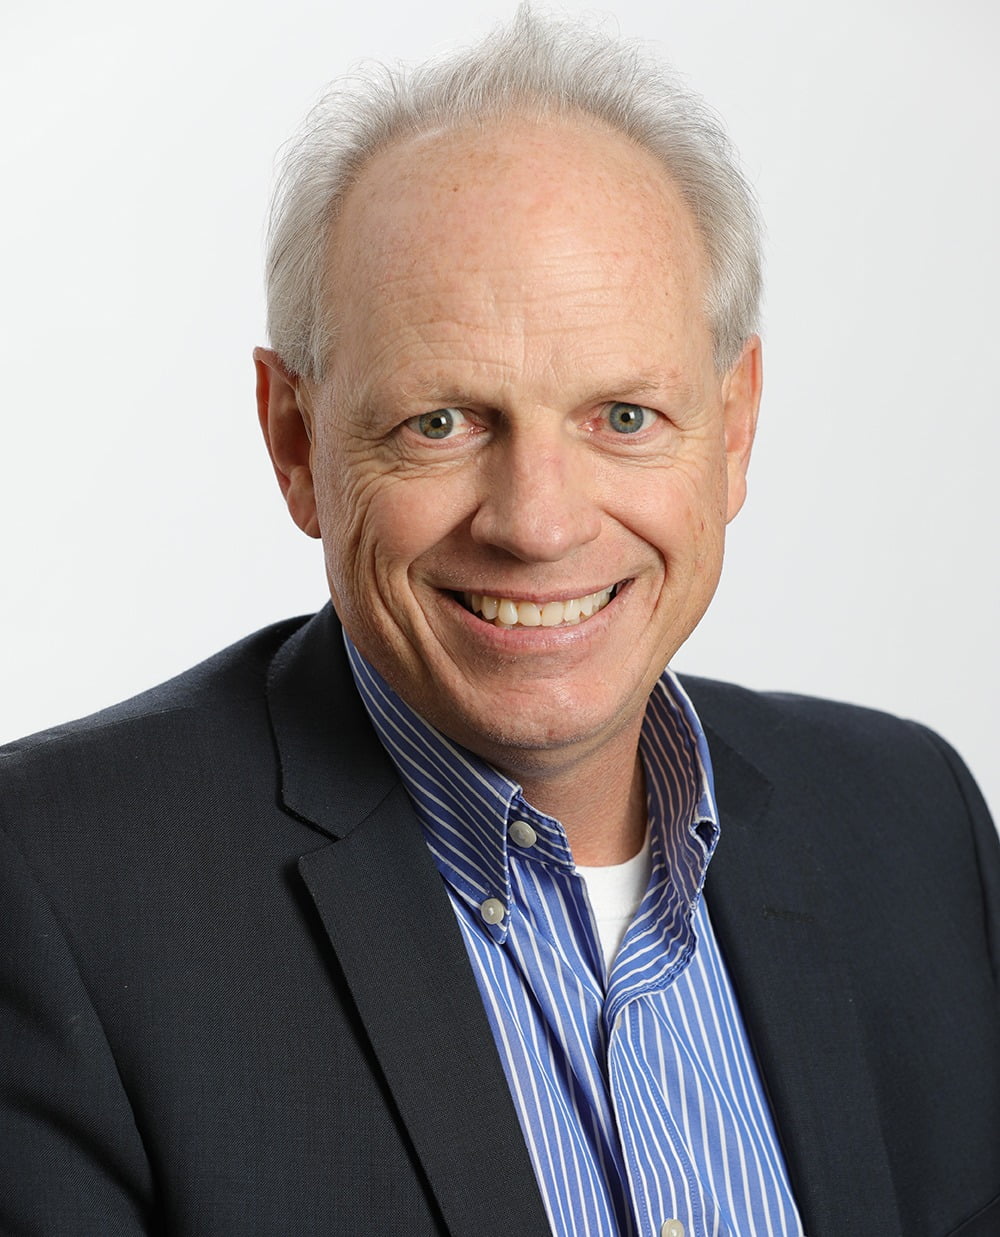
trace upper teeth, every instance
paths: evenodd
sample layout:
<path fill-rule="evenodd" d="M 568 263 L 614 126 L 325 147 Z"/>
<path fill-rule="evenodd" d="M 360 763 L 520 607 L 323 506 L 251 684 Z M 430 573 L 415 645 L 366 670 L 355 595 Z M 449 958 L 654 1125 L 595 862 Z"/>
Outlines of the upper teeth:
<path fill-rule="evenodd" d="M 464 598 L 469 608 L 487 621 L 499 626 L 551 627 L 563 624 L 575 624 L 599 611 L 610 601 L 613 591 L 613 586 L 582 597 L 561 601 L 551 601 L 540 604 L 532 602 L 472 593 L 465 594 Z"/>

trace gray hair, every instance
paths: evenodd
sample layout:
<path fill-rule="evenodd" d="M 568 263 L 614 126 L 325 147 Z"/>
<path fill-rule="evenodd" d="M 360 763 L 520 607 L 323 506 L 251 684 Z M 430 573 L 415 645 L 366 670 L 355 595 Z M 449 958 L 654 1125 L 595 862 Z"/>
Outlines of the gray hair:
<path fill-rule="evenodd" d="M 312 112 L 285 156 L 272 207 L 267 256 L 268 331 L 272 345 L 291 372 L 314 381 L 321 381 L 335 326 L 323 311 L 326 244 L 345 197 L 370 159 L 386 147 L 433 130 L 499 120 L 511 115 L 593 117 L 657 158 L 691 210 L 704 246 L 708 269 L 706 314 L 713 334 L 715 364 L 720 374 L 730 368 L 757 327 L 761 286 L 761 231 L 755 199 L 718 118 L 668 68 L 641 49 L 572 20 L 539 16 L 524 2 L 509 26 L 500 28 L 475 46 L 409 70 L 376 64 L 332 86 Z"/>

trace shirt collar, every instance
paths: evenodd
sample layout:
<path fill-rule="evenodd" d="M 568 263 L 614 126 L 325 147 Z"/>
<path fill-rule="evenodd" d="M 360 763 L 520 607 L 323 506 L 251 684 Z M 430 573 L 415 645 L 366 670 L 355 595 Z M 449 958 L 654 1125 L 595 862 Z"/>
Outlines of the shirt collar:
<path fill-rule="evenodd" d="M 479 908 L 494 899 L 506 910 L 502 919 L 491 923 L 484 912 L 485 928 L 496 941 L 505 940 L 511 903 L 509 849 L 516 849 L 519 858 L 570 872 L 574 869 L 572 854 L 561 822 L 536 810 L 524 798 L 520 786 L 471 752 L 446 737 L 405 703 L 356 649 L 345 632 L 344 641 L 357 688 L 379 738 L 393 762 L 413 802 L 434 860 L 445 880 L 462 899 Z M 675 871 L 684 870 L 684 899 L 693 903 L 703 886 L 706 868 L 719 835 L 710 760 L 704 732 L 689 698 L 672 672 L 666 669 L 651 693 L 641 732 L 640 749 L 645 768 L 653 855 Z M 509 832 L 516 821 L 528 824 L 537 840 L 528 848 L 512 843 Z M 692 837 L 698 838 L 704 860 L 697 872 L 678 858 L 689 849 Z"/>

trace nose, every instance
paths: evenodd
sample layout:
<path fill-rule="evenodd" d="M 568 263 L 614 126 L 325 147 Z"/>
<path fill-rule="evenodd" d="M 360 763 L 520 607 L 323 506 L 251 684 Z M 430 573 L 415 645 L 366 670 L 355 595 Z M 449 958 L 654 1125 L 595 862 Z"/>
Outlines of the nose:
<path fill-rule="evenodd" d="M 471 523 L 471 533 L 477 543 L 496 547 L 524 562 L 551 562 L 560 560 L 575 549 L 597 538 L 601 525 L 601 514 L 595 491 L 594 471 L 582 447 L 559 435 L 513 434 L 492 445 L 484 464 L 481 501 Z"/>

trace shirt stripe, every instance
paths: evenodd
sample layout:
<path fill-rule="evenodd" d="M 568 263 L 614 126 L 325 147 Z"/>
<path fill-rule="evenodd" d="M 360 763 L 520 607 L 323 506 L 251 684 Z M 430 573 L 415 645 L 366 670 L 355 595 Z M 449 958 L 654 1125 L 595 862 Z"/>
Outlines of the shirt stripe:
<path fill-rule="evenodd" d="M 403 779 L 454 907 L 553 1231 L 559 1237 L 657 1237 L 665 1219 L 678 1219 L 689 1237 L 801 1237 L 801 1227 L 767 1105 L 736 1001 L 701 892 L 719 833 L 707 743 L 691 704 L 674 676 L 667 670 L 649 699 L 640 742 L 649 801 L 651 873 L 647 891 L 607 973 L 586 889 L 561 824 L 526 803 L 519 786 L 436 730 L 405 704 L 346 640 L 355 681 L 380 739 Z M 535 843 L 519 846 L 507 833 L 515 820 L 530 824 Z M 480 907 L 494 898 L 505 908 L 500 922 L 486 922 Z"/>

